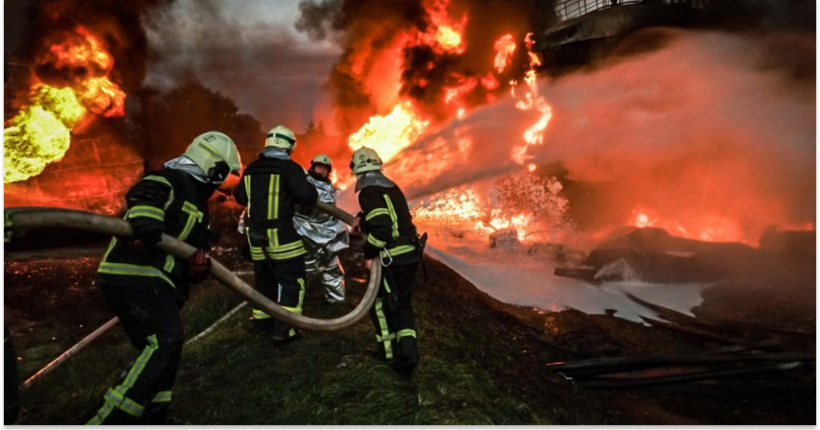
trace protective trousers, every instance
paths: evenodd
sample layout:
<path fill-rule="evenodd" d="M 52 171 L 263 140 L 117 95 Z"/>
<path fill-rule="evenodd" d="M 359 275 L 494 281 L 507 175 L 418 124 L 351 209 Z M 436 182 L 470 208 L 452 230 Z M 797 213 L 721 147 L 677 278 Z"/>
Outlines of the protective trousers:
<path fill-rule="evenodd" d="M 256 290 L 288 311 L 301 314 L 305 291 L 305 260 L 303 255 L 285 260 L 269 260 L 254 261 L 255 283 Z M 272 318 L 262 310 L 253 309 L 253 321 L 256 326 L 272 332 L 277 338 L 288 338 L 293 336 L 297 333 L 290 325 Z"/>
<path fill-rule="evenodd" d="M 307 252 L 305 259 L 306 273 L 311 277 L 318 277 L 325 290 L 325 298 L 330 303 L 335 303 L 344 301 L 345 297 L 344 272 L 339 261 L 337 254 L 331 251 L 327 247 L 316 243 L 307 237 L 303 237 L 303 241 Z"/>
<path fill-rule="evenodd" d="M 108 390 L 104 397 L 104 404 L 87 424 L 163 424 L 167 416 L 167 411 L 172 395 L 172 390 L 182 353 L 184 334 L 180 312 L 181 304 L 177 300 L 172 289 L 165 282 L 136 278 L 143 283 L 127 286 L 101 286 L 104 298 L 117 315 L 131 343 L 140 351 L 136 358 L 113 387 Z"/>
<path fill-rule="evenodd" d="M 412 305 L 412 293 L 415 286 L 419 262 L 402 265 L 392 265 L 383 268 L 383 274 L 379 293 L 370 314 L 376 330 L 376 339 L 379 345 L 379 350 L 394 369 L 399 371 L 412 370 L 418 362 L 417 334 Z M 378 259 L 372 264 L 379 264 Z"/>

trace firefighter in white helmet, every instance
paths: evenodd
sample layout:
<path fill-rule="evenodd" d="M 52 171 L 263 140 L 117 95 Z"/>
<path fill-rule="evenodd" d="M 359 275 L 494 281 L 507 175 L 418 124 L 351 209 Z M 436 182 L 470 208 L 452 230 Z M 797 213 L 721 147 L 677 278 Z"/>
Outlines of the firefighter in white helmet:
<path fill-rule="evenodd" d="M 418 363 L 417 333 L 412 306 L 412 293 L 415 286 L 418 268 L 422 258 L 426 235 L 419 237 L 412 220 L 407 201 L 400 188 L 382 173 L 382 161 L 374 149 L 363 147 L 353 153 L 350 166 L 357 179 L 355 190 L 359 192 L 358 200 L 362 211 L 354 224 L 354 230 L 360 230 L 368 235 L 363 249 L 368 268 L 373 264 L 380 264 L 384 266 L 380 290 L 371 312 L 371 318 L 374 323 L 379 354 L 395 370 L 401 372 L 412 371 Z"/>
<path fill-rule="evenodd" d="M 308 252 L 306 256 L 306 270 L 309 277 L 318 277 L 325 290 L 325 297 L 328 303 L 338 303 L 344 301 L 345 296 L 344 273 L 338 258 L 338 253 L 348 247 L 349 235 L 347 227 L 338 219 L 312 207 L 300 206 L 294 218 L 294 225 L 297 231 L 301 236 Z M 329 177 L 333 167 L 331 158 L 323 154 L 313 158 L 307 179 L 319 192 L 319 201 L 335 206 L 335 197 L 338 190 L 333 185 Z"/>
<path fill-rule="evenodd" d="M 209 231 L 208 200 L 229 175 L 238 175 L 241 169 L 240 157 L 234 142 L 225 134 L 213 131 L 196 137 L 183 155 L 166 162 L 163 169 L 149 174 L 130 189 L 125 197 L 128 210 L 125 218 L 133 226 L 132 240 L 113 238 L 99 266 L 97 284 L 101 287 L 105 300 L 114 311 L 131 342 L 140 352 L 133 364 L 104 396 L 104 403 L 88 424 L 160 424 L 164 422 L 172 395 L 172 388 L 182 353 L 184 331 L 179 311 L 187 299 L 189 284 L 204 280 L 210 272 L 210 259 L 207 253 L 213 236 Z M 190 259 L 182 259 L 153 248 L 160 241 L 163 233 L 177 238 L 199 249 Z"/>
<path fill-rule="evenodd" d="M 281 125 L 269 130 L 264 149 L 257 160 L 248 165 L 234 194 L 237 203 L 247 207 L 244 223 L 255 273 L 255 287 L 259 292 L 289 311 L 301 314 L 305 291 L 305 248 L 301 236 L 296 232 L 293 219 L 297 205 L 313 206 L 319 197 L 315 187 L 308 182 L 304 169 L 291 159 L 291 155 L 296 146 L 295 133 Z M 252 326 L 263 333 L 270 333 L 275 343 L 286 342 L 300 337 L 299 332 L 290 325 L 274 319 L 262 310 L 252 309 Z"/>

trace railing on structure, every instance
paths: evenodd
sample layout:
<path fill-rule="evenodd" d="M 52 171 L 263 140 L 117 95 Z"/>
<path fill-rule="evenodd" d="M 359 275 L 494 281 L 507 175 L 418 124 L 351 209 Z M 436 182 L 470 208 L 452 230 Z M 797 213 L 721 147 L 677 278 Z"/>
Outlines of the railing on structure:
<path fill-rule="evenodd" d="M 554 5 L 555 14 L 558 21 L 562 21 L 580 16 L 600 10 L 624 5 L 637 4 L 661 3 L 668 5 L 677 5 L 681 4 L 689 6 L 696 9 L 704 9 L 708 7 L 709 0 L 610 0 L 567 0 Z"/>

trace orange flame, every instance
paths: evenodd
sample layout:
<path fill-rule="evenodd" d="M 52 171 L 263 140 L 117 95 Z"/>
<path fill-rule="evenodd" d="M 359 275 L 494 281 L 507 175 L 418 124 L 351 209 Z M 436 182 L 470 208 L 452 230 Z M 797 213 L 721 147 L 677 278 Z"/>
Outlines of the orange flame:
<path fill-rule="evenodd" d="M 370 118 L 369 122 L 349 138 L 349 147 L 355 150 L 365 146 L 375 150 L 380 156 L 384 162 L 388 161 L 403 149 L 411 144 L 422 134 L 430 123 L 417 116 L 409 102 L 403 102 L 396 105 L 389 114 L 382 116 L 374 116 Z"/>
<path fill-rule="evenodd" d="M 512 159 L 519 164 L 525 164 L 530 158 L 527 154 L 527 150 L 530 145 L 539 145 L 543 143 L 543 134 L 547 127 L 552 117 L 552 109 L 543 96 L 539 94 L 537 79 L 535 68 L 541 64 L 541 61 L 537 54 L 533 53 L 530 49 L 533 43 L 531 36 L 532 33 L 528 33 L 525 39 L 525 42 L 530 60 L 530 69 L 526 72 L 524 80 L 529 90 L 520 98 L 516 104 L 516 108 L 523 111 L 536 110 L 541 114 L 537 122 L 527 129 L 524 133 L 524 144 L 513 149 Z M 514 80 L 510 82 L 512 95 L 516 96 L 515 88 L 519 82 Z"/>
<path fill-rule="evenodd" d="M 23 181 L 41 173 L 48 163 L 59 161 L 69 148 L 71 131 L 80 125 L 88 112 L 106 117 L 124 116 L 126 94 L 114 83 L 107 78 L 114 65 L 113 57 L 105 50 L 101 41 L 81 25 L 60 41 L 51 45 L 38 61 L 54 68 L 82 71 L 71 76 L 73 86 L 65 88 L 57 88 L 37 82 L 32 86 L 29 104 L 17 116 L 10 120 L 4 131 L 4 183 Z"/>
<path fill-rule="evenodd" d="M 495 45 L 496 55 L 494 61 L 494 66 L 499 74 L 502 73 L 509 63 L 516 48 L 516 44 L 512 35 L 508 34 L 496 40 Z"/>
<path fill-rule="evenodd" d="M 466 45 L 463 39 L 462 34 L 467 22 L 467 16 L 465 15 L 458 21 L 452 20 L 447 11 L 449 4 L 449 0 L 431 0 L 425 2 L 426 9 L 431 19 L 432 25 L 430 31 L 422 35 L 422 43 L 427 45 L 440 47 L 444 52 L 460 54 L 466 49 Z"/>

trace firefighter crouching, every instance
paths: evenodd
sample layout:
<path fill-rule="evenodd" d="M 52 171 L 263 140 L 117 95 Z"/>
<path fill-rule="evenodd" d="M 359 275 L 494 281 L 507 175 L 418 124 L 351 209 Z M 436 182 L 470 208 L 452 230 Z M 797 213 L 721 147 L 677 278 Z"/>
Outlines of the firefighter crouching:
<path fill-rule="evenodd" d="M 301 238 L 294 227 L 293 219 L 296 205 L 313 206 L 318 199 L 317 189 L 308 182 L 304 169 L 291 160 L 290 156 L 296 146 L 296 139 L 292 131 L 283 126 L 277 126 L 268 133 L 264 149 L 257 160 L 248 165 L 234 194 L 237 203 L 247 207 L 244 224 L 255 272 L 255 287 L 259 292 L 289 311 L 301 314 L 305 291 L 305 257 L 306 251 Z M 253 328 L 264 333 L 270 333 L 276 342 L 290 341 L 299 337 L 300 333 L 290 325 L 274 319 L 260 309 L 254 309 L 252 315 Z"/>
<path fill-rule="evenodd" d="M 309 206 L 298 206 L 294 221 L 294 225 L 297 231 L 302 237 L 307 251 L 305 264 L 308 277 L 318 277 L 325 290 L 325 298 L 328 303 L 338 303 L 344 301 L 345 296 L 344 273 L 339 261 L 338 253 L 348 247 L 349 239 L 348 229 L 343 222 L 332 216 Z M 318 155 L 312 160 L 307 179 L 316 189 L 319 195 L 319 201 L 330 204 L 335 206 L 335 197 L 337 190 L 332 184 L 329 178 L 332 168 L 332 160 L 326 155 Z"/>
<path fill-rule="evenodd" d="M 160 424 L 165 421 L 183 345 L 183 327 L 179 311 L 187 299 L 189 284 L 204 280 L 210 272 L 210 258 L 206 253 L 210 245 L 208 200 L 229 174 L 239 174 L 241 163 L 235 143 L 226 135 L 218 132 L 208 132 L 195 138 L 183 155 L 165 163 L 164 169 L 147 175 L 126 193 L 127 217 L 135 233 L 132 240 L 113 238 L 99 266 L 97 284 L 101 286 L 104 298 L 117 315 L 130 341 L 140 352 L 132 365 L 104 396 L 104 404 L 87 424 Z M 154 248 L 164 232 L 199 249 L 189 260 L 184 260 Z"/>
<path fill-rule="evenodd" d="M 353 153 L 350 167 L 357 178 L 356 189 L 361 210 L 353 229 L 359 229 L 368 235 L 364 247 L 364 255 L 369 269 L 372 264 L 384 265 L 380 290 L 371 312 L 371 317 L 375 326 L 379 355 L 388 361 L 393 369 L 400 372 L 412 371 L 418 363 L 417 333 L 412 306 L 412 294 L 416 281 L 416 277 L 426 238 L 419 238 L 406 200 L 400 188 L 382 173 L 382 161 L 374 150 L 363 147 Z"/>

